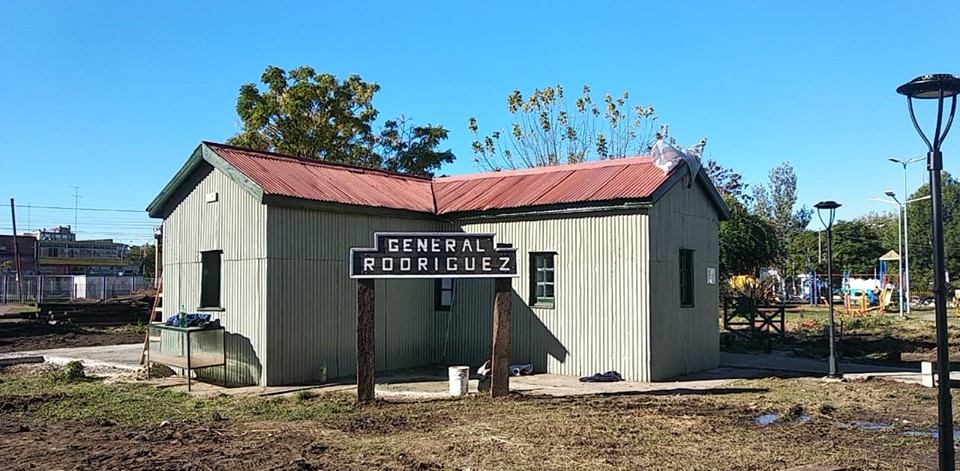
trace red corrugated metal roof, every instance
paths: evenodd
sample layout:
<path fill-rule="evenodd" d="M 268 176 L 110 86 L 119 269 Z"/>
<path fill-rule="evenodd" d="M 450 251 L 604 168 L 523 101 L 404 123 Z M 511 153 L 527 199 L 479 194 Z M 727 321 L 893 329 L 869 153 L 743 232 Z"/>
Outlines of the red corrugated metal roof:
<path fill-rule="evenodd" d="M 333 164 L 315 160 L 305 159 L 211 143 L 204 143 L 212 150 L 263 189 L 266 194 L 287 196 L 319 201 L 435 213 L 430 179 L 344 165 Z"/>
<path fill-rule="evenodd" d="M 250 150 L 214 143 L 204 144 L 262 188 L 266 194 L 287 196 L 319 201 L 443 214 L 563 204 L 630 199 L 647 199 L 669 176 L 653 164 L 650 157 L 635 157 L 552 167 L 486 173 L 431 179 Z"/>
<path fill-rule="evenodd" d="M 433 187 L 440 214 L 460 212 L 518 208 L 523 207 L 629 199 L 647 199 L 669 176 L 654 165 L 650 157 L 634 157 L 551 167 L 440 178 L 433 181 Z"/>

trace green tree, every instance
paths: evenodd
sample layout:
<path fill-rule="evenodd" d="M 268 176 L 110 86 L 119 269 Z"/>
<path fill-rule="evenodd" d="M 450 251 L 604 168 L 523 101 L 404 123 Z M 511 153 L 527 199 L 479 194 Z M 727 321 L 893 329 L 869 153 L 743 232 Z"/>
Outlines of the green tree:
<path fill-rule="evenodd" d="M 448 131 L 441 126 L 412 126 L 405 117 L 386 122 L 379 134 L 372 130 L 378 114 L 372 103 L 373 97 L 380 89 L 379 85 L 363 81 L 358 75 L 352 75 L 342 81 L 330 74 L 319 74 L 306 65 L 287 72 L 278 67 L 269 66 L 260 79 L 267 88 L 263 92 L 253 83 L 244 84 L 240 89 L 236 109 L 241 121 L 241 131 L 229 139 L 228 143 L 244 147 L 373 168 L 383 168 L 406 173 L 430 175 L 444 163 L 452 162 L 454 156 L 449 150 L 440 152 L 434 149 L 447 137 Z"/>
<path fill-rule="evenodd" d="M 932 211 L 930 198 L 908 203 L 909 237 L 910 249 L 909 254 L 910 282 L 912 291 L 932 290 L 933 286 L 932 229 Z M 946 171 L 941 174 L 942 184 L 942 192 L 945 266 L 952 284 L 956 285 L 955 281 L 960 275 L 960 182 Z M 908 198 L 912 200 L 930 195 L 930 184 L 925 184 Z M 951 291 L 948 298 L 953 296 Z"/>
<path fill-rule="evenodd" d="M 616 98 L 607 93 L 601 103 L 593 101 L 589 86 L 583 87 L 581 96 L 577 98 L 572 106 L 567 102 L 563 87 L 559 85 L 536 90 L 525 98 L 519 90 L 514 90 L 507 98 L 507 109 L 514 118 L 508 129 L 502 129 L 481 137 L 476 119 L 470 117 L 468 127 L 477 139 L 472 142 L 475 164 L 487 170 L 511 169 L 549 166 L 565 163 L 577 163 L 595 159 L 603 159 L 639 155 L 649 150 L 655 137 L 654 122 L 656 118 L 652 106 L 630 106 L 627 91 Z"/>
<path fill-rule="evenodd" d="M 137 275 L 153 276 L 156 260 L 156 245 L 152 244 L 145 244 L 142 246 L 129 246 L 126 255 L 126 260 L 128 264 L 133 265 L 137 267 Z"/>
<path fill-rule="evenodd" d="M 802 205 L 798 210 L 794 211 L 797 199 L 796 195 L 797 179 L 792 167 L 789 163 L 784 162 L 768 171 L 770 180 L 767 186 L 761 184 L 754 186 L 754 213 L 771 223 L 779 241 L 780 252 L 777 261 L 783 261 L 787 254 L 787 248 L 794 237 L 801 233 L 811 220 L 814 211 Z"/>
<path fill-rule="evenodd" d="M 740 200 L 746 196 L 744 192 L 749 185 L 742 181 L 742 175 L 728 168 L 724 167 L 715 160 L 710 159 L 705 162 L 702 167 L 713 183 L 721 195 L 730 195 Z"/>
<path fill-rule="evenodd" d="M 454 159 L 454 155 L 450 150 L 439 152 L 435 150 L 443 140 L 448 138 L 448 130 L 438 126 L 413 126 L 408 122 L 406 117 L 401 115 L 397 120 L 386 120 L 374 150 L 380 157 L 380 166 L 386 170 L 420 175 L 431 176 L 441 163 L 451 163 Z"/>
<path fill-rule="evenodd" d="M 878 235 L 878 240 L 884 254 L 892 250 L 902 255 L 901 243 L 902 239 L 898 234 L 901 227 L 898 220 L 899 216 L 899 212 L 889 212 L 881 213 L 872 212 L 854 219 L 860 222 L 873 229 Z M 888 273 L 899 273 L 900 268 L 897 262 L 888 263 Z"/>
<path fill-rule="evenodd" d="M 868 275 L 872 276 L 878 267 L 879 257 L 886 253 L 880 239 L 880 230 L 867 224 L 862 220 L 857 219 L 848 221 L 839 221 L 834 224 L 832 229 L 833 241 L 833 264 L 836 272 L 847 271 L 853 274 Z M 826 237 L 824 233 L 824 253 L 826 257 Z"/>
<path fill-rule="evenodd" d="M 727 280 L 731 275 L 744 274 L 757 275 L 760 269 L 773 263 L 778 253 L 777 240 L 773 228 L 769 223 L 758 216 L 750 213 L 744 205 L 732 195 L 726 194 L 723 198 L 730 210 L 730 219 L 719 223 L 719 261 L 721 277 Z"/>

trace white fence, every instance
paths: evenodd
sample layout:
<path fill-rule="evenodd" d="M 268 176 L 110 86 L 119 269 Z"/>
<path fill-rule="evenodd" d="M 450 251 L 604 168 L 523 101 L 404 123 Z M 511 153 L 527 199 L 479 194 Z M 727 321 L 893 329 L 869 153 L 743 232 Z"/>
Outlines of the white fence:
<path fill-rule="evenodd" d="M 69 301 L 75 299 L 107 299 L 129 294 L 137 290 L 153 287 L 153 279 L 140 276 L 100 276 L 78 275 L 40 275 L 38 276 L 24 276 L 22 281 L 24 302 L 46 302 Z M 19 285 L 15 276 L 0 275 L 0 303 L 17 302 Z"/>

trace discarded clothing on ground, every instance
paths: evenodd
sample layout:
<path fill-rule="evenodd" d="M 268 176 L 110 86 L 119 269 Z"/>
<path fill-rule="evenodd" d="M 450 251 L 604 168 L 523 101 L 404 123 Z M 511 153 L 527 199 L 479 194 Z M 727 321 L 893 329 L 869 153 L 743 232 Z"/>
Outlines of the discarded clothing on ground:
<path fill-rule="evenodd" d="M 533 364 L 517 364 L 513 365 L 510 365 L 509 368 L 510 375 L 514 376 L 529 375 L 533 373 Z"/>
<path fill-rule="evenodd" d="M 622 377 L 618 372 L 614 371 L 608 371 L 604 373 L 597 373 L 591 376 L 580 377 L 579 380 L 581 382 L 612 382 L 625 381 Z"/>

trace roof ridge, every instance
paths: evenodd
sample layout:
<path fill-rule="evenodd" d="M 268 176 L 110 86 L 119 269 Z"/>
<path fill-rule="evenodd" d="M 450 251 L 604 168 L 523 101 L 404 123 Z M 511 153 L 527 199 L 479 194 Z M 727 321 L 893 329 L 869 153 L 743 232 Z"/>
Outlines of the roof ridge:
<path fill-rule="evenodd" d="M 323 160 L 312 158 L 279 153 L 270 151 L 264 151 L 247 148 L 226 144 L 207 141 L 202 141 L 202 144 L 212 147 L 216 147 L 253 154 L 257 154 L 265 158 L 283 159 L 296 161 L 307 164 L 349 171 L 357 171 L 361 173 L 375 173 L 390 177 L 432 182 L 436 178 L 409 174 L 355 165 L 336 162 L 330 162 Z"/>
<path fill-rule="evenodd" d="M 440 183 L 458 181 L 463 181 L 488 178 L 500 178 L 510 176 L 534 175 L 561 172 L 568 172 L 583 169 L 600 168 L 614 166 L 624 166 L 648 163 L 652 163 L 652 157 L 648 156 L 633 156 L 631 157 L 622 157 L 596 161 L 584 162 L 573 164 L 561 164 L 544 167 L 537 167 L 500 171 L 474 173 L 434 178 L 434 183 Z"/>

